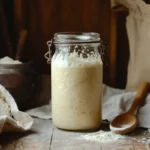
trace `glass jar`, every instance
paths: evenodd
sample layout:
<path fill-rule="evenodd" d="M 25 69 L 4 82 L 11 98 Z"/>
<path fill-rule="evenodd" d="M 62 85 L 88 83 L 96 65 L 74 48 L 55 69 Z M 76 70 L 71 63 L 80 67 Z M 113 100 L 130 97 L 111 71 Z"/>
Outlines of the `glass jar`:
<path fill-rule="evenodd" d="M 53 124 L 57 127 L 61 129 L 70 130 L 92 130 L 96 129 L 100 126 L 102 118 L 102 110 L 101 106 L 102 100 L 102 87 L 103 65 L 99 51 L 101 39 L 99 33 L 56 33 L 54 36 L 55 52 L 52 58 L 51 63 L 51 67 L 52 99 L 52 116 Z"/>

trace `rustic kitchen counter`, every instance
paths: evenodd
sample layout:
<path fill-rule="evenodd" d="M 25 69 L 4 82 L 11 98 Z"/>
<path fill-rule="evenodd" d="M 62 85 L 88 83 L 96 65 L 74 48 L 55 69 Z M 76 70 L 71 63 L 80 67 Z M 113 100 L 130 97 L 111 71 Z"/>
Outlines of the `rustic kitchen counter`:
<path fill-rule="evenodd" d="M 89 133 L 81 132 L 71 132 L 60 130 L 54 127 L 51 120 L 37 119 L 35 119 L 35 122 L 33 126 L 31 131 L 26 132 L 22 133 L 3 133 L 0 137 L 0 150 L 149 150 L 150 148 L 149 144 L 143 140 L 147 140 L 150 138 L 150 134 L 147 130 L 143 129 L 136 129 L 134 132 L 130 133 L 130 134 L 126 140 L 120 140 L 114 143 L 103 143 L 92 141 L 82 140 L 84 139 L 78 138 L 84 135 Z M 108 124 L 104 123 L 103 123 L 101 127 L 102 130 L 108 130 Z"/>

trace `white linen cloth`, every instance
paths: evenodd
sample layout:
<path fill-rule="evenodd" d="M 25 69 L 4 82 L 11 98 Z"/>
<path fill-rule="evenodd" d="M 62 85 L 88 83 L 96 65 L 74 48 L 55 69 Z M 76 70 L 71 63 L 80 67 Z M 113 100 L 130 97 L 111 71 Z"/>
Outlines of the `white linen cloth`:
<path fill-rule="evenodd" d="M 103 85 L 103 95 L 102 116 L 103 120 L 113 121 L 111 120 L 115 119 L 113 118 L 120 114 L 127 111 L 131 105 L 132 102 L 136 94 L 136 92 L 125 92 L 125 90 L 122 90 L 109 87 L 110 86 Z M 147 97 L 143 106 L 141 106 L 137 112 L 138 124 L 139 127 L 150 128 L 150 93 Z M 46 119 L 50 119 L 52 118 L 51 111 L 51 105 L 45 105 L 38 108 L 32 109 L 27 111 L 28 114 L 32 116 L 41 118 Z"/>
<path fill-rule="evenodd" d="M 6 102 L 10 107 L 10 112 L 11 116 L 3 115 L 0 114 L 0 135 L 2 132 L 19 131 L 25 131 L 30 129 L 33 123 L 33 121 L 32 117 L 31 117 L 27 114 L 23 112 L 19 111 L 14 99 L 8 91 L 1 85 L 0 86 L 0 91 L 1 93 L 4 97 Z"/>
<path fill-rule="evenodd" d="M 150 45 L 150 4 L 143 0 L 110 0 L 112 9 L 117 11 L 117 9 L 118 9 L 122 6 L 126 7 L 127 10 L 129 10 L 128 16 L 126 18 L 126 22 L 125 24 L 128 37 L 129 45 L 129 51 L 130 55 L 128 63 L 127 79 L 126 90 L 129 91 L 136 91 L 140 84 L 144 81 L 150 82 L 150 58 L 149 60 L 150 50 L 149 52 Z"/>

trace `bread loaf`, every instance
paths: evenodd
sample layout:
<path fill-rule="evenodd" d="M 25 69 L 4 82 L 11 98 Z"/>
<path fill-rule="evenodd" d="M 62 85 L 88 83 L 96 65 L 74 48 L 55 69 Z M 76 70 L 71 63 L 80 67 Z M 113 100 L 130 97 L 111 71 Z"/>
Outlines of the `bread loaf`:
<path fill-rule="evenodd" d="M 0 93 L 0 116 L 4 115 L 11 116 L 10 114 L 11 110 L 10 112 L 10 107 L 5 100 L 4 96 Z"/>

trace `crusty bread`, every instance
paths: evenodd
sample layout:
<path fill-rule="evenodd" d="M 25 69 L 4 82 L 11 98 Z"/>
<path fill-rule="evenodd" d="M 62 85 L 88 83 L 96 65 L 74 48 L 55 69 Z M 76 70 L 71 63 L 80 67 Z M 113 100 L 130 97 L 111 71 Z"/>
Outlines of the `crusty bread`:
<path fill-rule="evenodd" d="M 10 115 L 10 107 L 5 100 L 5 99 L 0 92 L 0 116 L 5 115 L 11 116 Z"/>

